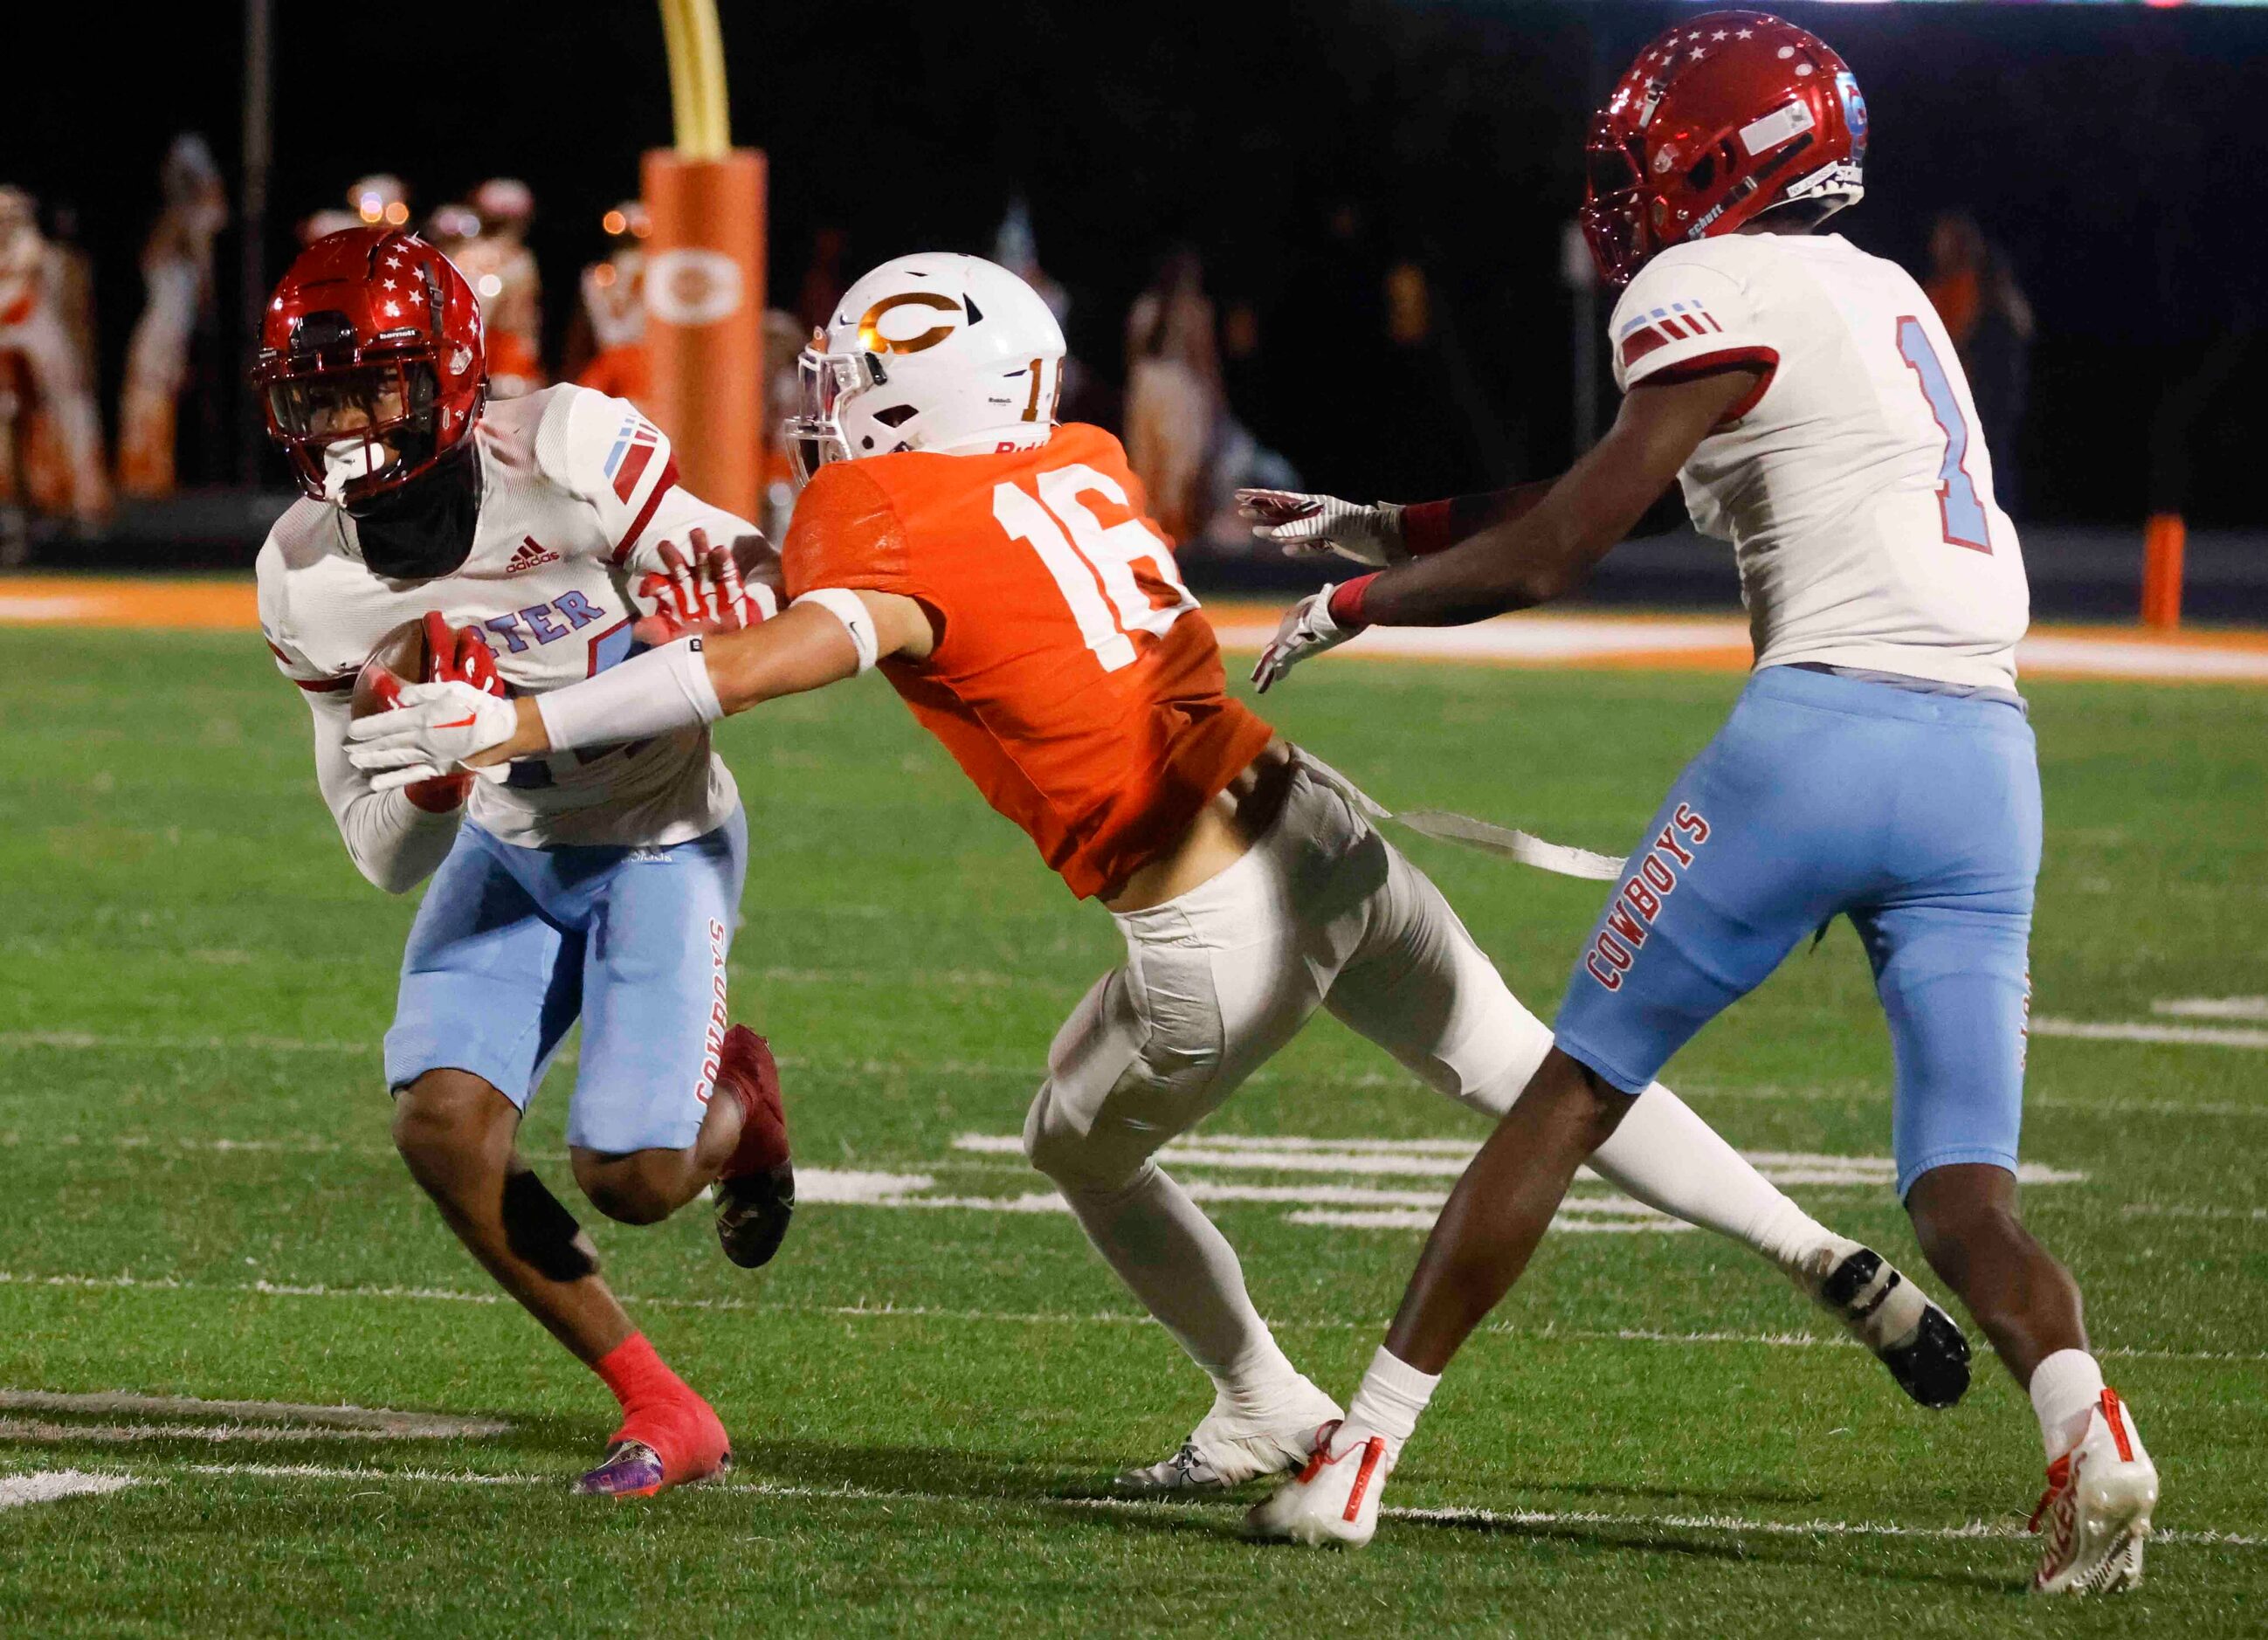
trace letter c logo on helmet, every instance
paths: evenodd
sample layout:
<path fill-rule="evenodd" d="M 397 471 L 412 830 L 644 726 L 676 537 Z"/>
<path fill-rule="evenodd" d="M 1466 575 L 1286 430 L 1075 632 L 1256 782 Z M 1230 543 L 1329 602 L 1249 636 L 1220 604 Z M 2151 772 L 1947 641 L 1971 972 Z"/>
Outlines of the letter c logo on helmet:
<path fill-rule="evenodd" d="M 949 297 L 928 290 L 897 293 L 877 302 L 868 308 L 857 325 L 859 349 L 878 354 L 903 356 L 919 353 L 945 342 L 958 327 L 953 324 L 938 324 L 903 339 L 887 335 L 880 323 L 886 316 L 900 309 L 913 306 L 963 317 L 965 311 L 961 303 Z"/>

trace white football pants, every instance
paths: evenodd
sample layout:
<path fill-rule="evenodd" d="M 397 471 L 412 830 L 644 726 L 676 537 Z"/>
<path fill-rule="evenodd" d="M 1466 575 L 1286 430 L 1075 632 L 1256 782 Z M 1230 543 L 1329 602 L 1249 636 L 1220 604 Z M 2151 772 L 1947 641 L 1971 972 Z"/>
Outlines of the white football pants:
<path fill-rule="evenodd" d="M 1095 982 L 1057 1034 L 1023 1135 L 1029 1160 L 1057 1184 L 1103 1256 L 1217 1382 L 1224 1408 L 1264 1420 L 1269 1403 L 1300 1383 L 1249 1302 L 1234 1253 L 1190 1199 L 1152 1159 L 1157 1150 L 1209 1115 L 1322 1006 L 1385 1050 L 1426 1085 L 1493 1119 L 1507 1111 L 1551 1047 L 1552 1033 L 1514 997 L 1437 888 L 1372 827 L 1335 778 L 1300 759 L 1277 821 L 1244 857 L 1205 884 L 1156 908 L 1115 916 L 1128 945 L 1127 964 Z M 1649 1205 L 1734 1238 L 1789 1269 L 1829 1236 L 1659 1084 L 1645 1092 L 1590 1165 L 1609 1181 Z"/>

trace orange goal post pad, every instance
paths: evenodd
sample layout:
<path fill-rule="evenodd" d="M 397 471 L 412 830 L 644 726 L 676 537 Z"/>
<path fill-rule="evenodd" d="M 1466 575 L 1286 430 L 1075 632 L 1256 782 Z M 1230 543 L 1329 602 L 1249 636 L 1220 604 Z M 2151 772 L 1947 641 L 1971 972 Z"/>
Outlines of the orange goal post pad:
<path fill-rule="evenodd" d="M 764 396 L 762 321 L 765 301 L 764 224 L 767 167 L 756 150 L 733 149 L 715 158 L 689 158 L 673 150 L 649 150 L 642 163 L 642 189 L 653 229 L 647 244 L 644 281 L 652 389 L 645 408 L 673 441 L 682 483 L 703 499 L 751 519 L 759 518 Z"/>

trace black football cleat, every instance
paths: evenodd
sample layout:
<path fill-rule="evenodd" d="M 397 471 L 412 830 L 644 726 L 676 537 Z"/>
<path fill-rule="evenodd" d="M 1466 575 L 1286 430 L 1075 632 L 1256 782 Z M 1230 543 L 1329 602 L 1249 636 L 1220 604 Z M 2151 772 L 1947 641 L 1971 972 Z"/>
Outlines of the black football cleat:
<path fill-rule="evenodd" d="M 765 1039 L 741 1025 L 727 1031 L 721 1048 L 716 1087 L 738 1099 L 744 1117 L 740 1137 L 713 1187 L 716 1232 L 726 1257 L 741 1268 L 761 1268 L 776 1254 L 787 1232 L 795 1204 L 794 1179 L 777 1063 Z"/>
<path fill-rule="evenodd" d="M 1919 1405 L 1933 1409 L 1949 1408 L 1962 1399 L 1970 1382 L 1970 1344 L 1956 1321 L 1872 1249 L 1856 1246 L 1838 1257 L 1831 1252 L 1823 1256 L 1824 1274 L 1808 1282 L 1816 1299 L 1881 1361 L 1904 1392 Z"/>
<path fill-rule="evenodd" d="M 735 1264 L 747 1269 L 761 1268 L 774 1257 L 786 1236 L 796 1202 L 792 1164 L 784 1163 L 764 1173 L 719 1180 L 713 1188 L 716 1231 L 724 1253 Z"/>

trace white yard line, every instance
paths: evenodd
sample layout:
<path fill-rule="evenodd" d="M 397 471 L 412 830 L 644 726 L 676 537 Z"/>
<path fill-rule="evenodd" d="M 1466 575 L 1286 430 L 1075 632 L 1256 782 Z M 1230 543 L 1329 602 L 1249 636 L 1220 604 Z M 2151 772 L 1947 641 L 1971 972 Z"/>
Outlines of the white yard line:
<path fill-rule="evenodd" d="M 1152 1325 L 1150 1316 L 1134 1312 L 1010 1312 L 888 1304 L 818 1305 L 773 1302 L 756 1299 L 624 1296 L 618 1295 L 627 1307 L 866 1320 L 934 1320 L 961 1324 L 1054 1327 L 1140 1327 Z M 0 1284 L 79 1290 L 170 1292 L 296 1298 L 494 1305 L 508 1302 L 501 1292 L 413 1287 L 278 1283 L 211 1283 L 164 1277 L 0 1272 Z M 1670 1332 L 1645 1329 L 1583 1329 L 1489 1322 L 1482 1331 L 1542 1342 L 1622 1342 L 1680 1346 L 1709 1345 L 1778 1348 L 1858 1348 L 1846 1337 L 1796 1333 Z M 2268 1351 L 2191 1351 L 2116 1347 L 2096 1350 L 2103 1357 L 2211 1364 L 2268 1363 Z M 1290 1318 L 1272 1323 L 1278 1331 L 1376 1331 L 1384 1318 Z"/>
<path fill-rule="evenodd" d="M 2095 1022 L 2036 1015 L 2029 1020 L 2029 1033 L 2036 1037 L 2260 1049 L 2268 1049 L 2268 1030 L 2154 1024 L 2145 1022 Z"/>
<path fill-rule="evenodd" d="M 261 1051 L 283 1053 L 377 1054 L 380 1045 L 375 1038 L 356 1041 L 315 1040 L 254 1035 L 232 1036 L 114 1035 L 71 1030 L 0 1032 L 0 1048 L 171 1051 Z"/>
<path fill-rule="evenodd" d="M 1455 628 L 1373 628 L 1340 653 L 1357 658 L 1536 664 L 1619 661 L 1681 653 L 1724 658 L 1709 670 L 1742 671 L 1751 640 L 1746 621 L 1730 618 L 1668 620 L 1522 614 Z M 2153 680 L 2268 681 L 2268 652 L 2043 632 L 2023 639 L 2016 651 L 2019 669 L 2067 676 Z M 1274 623 L 1250 621 L 1245 610 L 1231 607 L 1215 627 L 1222 647 L 1240 653 L 1258 651 L 1275 636 Z"/>
<path fill-rule="evenodd" d="M 60 1445 L 85 1442 L 126 1444 L 153 1440 L 194 1440 L 215 1445 L 233 1442 L 261 1444 L 314 1441 L 386 1441 L 402 1438 L 390 1431 L 370 1429 L 349 1429 L 293 1423 L 90 1423 L 0 1416 L 0 1441 Z"/>
<path fill-rule="evenodd" d="M 2013 1519 L 1935 1526 L 1839 1519 L 1771 1520 L 1729 1514 L 1638 1513 L 1601 1511 L 1502 1511 L 1454 1506 L 1430 1508 L 1388 1507 L 1380 1511 L 1384 1519 L 1457 1528 L 1543 1531 L 1594 1528 L 1820 1538 L 1880 1538 L 1925 1541 L 2028 1541 L 2027 1527 Z M 992 1493 L 957 1493 L 726 1479 L 702 1485 L 700 1493 L 724 1493 L 793 1502 L 845 1502 L 985 1508 L 1018 1507 L 1164 1517 L 1197 1511 L 1218 1515 L 1245 1509 L 1248 1499 L 1151 1500 Z M 564 1475 L 490 1473 L 362 1466 L 214 1464 L 180 1466 L 180 1472 L 203 1476 L 284 1481 L 386 1482 L 475 1487 L 567 1486 Z M 2153 1533 L 2153 1545 L 2254 1549 L 2268 1548 L 2268 1538 L 2219 1531 L 2172 1529 Z M 114 1490 L 156 1476 L 63 1473 L 96 1484 L 80 1490 Z M 13 1477 L 0 1477 L 1 1489 Z"/>
<path fill-rule="evenodd" d="M 199 1416 L 239 1423 L 316 1426 L 320 1430 L 366 1432 L 389 1438 L 442 1438 L 496 1436 L 509 1431 L 510 1423 L 497 1420 L 350 1406 L 207 1399 L 174 1395 L 149 1395 L 119 1392 L 74 1394 L 0 1387 L 0 1410 L 99 1415 L 148 1414 L 172 1416 Z"/>
<path fill-rule="evenodd" d="M 1200 1142 L 1210 1148 L 1268 1154 L 1288 1152 L 1369 1153 L 1395 1155 L 1470 1157 L 1478 1141 L 1455 1138 L 1400 1139 L 1360 1137 L 1336 1138 L 1300 1136 L 1252 1136 L 1231 1134 L 1206 1134 Z M 992 1151 L 1005 1148 L 997 1136 L 967 1135 L 955 1139 L 954 1148 Z M 1021 1141 L 1010 1139 L 1006 1148 L 1016 1148 Z"/>
<path fill-rule="evenodd" d="M 92 1473 L 67 1469 L 0 1475 L 0 1509 L 56 1501 L 71 1497 L 112 1493 L 143 1483 L 142 1476 Z"/>
<path fill-rule="evenodd" d="M 2237 997 L 2163 999 L 2152 1003 L 2152 1013 L 2164 1017 L 2231 1019 L 2268 1020 L 2268 997 Z"/>
<path fill-rule="evenodd" d="M 80 597 L 26 594 L 0 595 L 0 623 L 58 622 L 81 620 L 101 613 L 106 606 L 99 599 Z"/>
<path fill-rule="evenodd" d="M 0 1050 L 34 1048 L 131 1052 L 225 1052 L 233 1050 L 379 1055 L 378 1040 L 341 1041 L 246 1036 L 115 1035 L 79 1031 L 0 1031 Z M 778 1055 L 783 1067 L 792 1070 L 876 1077 L 938 1077 L 1037 1084 L 1042 1073 L 1028 1063 L 817 1058 L 790 1054 Z M 2140 1116 L 2268 1118 L 2268 1098 L 2256 1102 L 2091 1099 L 2047 1094 L 2027 1094 L 2028 1110 L 2066 1110 L 2129 1120 Z M 1888 1110 L 1888 1088 L 1822 1088 L 1767 1085 L 1683 1090 L 1689 1099 L 1813 1103 L 1877 1103 Z M 1418 1088 L 1416 1079 L 1398 1071 L 1311 1073 L 1263 1070 L 1247 1083 L 1254 1088 L 1298 1085 L 1332 1091 Z M 2103 1034 L 2120 1041 L 2131 1029 L 2175 1030 L 2178 1028 L 2078 1023 L 2071 1033 L 2060 1029 L 2067 1021 L 2034 1019 L 2036 1034 Z M 1348 1142 L 1387 1154 L 1400 1147 L 1422 1157 L 1437 1141 Z M 2268 1032 L 2234 1033 L 2259 1042 L 2195 1038 L 2210 1045 L 2268 1047 Z M 28 1136 L 0 1136 L 0 1144 L 70 1141 Z M 571 1049 L 556 1056 L 555 1065 L 571 1065 L 578 1056 Z M 251 1149 L 279 1140 L 238 1141 L 239 1148 Z M 1457 1140 L 1440 1144 L 1469 1151 L 1471 1145 Z M 2151 1041 L 2189 1041 L 2192 1038 L 2152 1036 Z M 1204 1136 L 1204 1144 L 1219 1144 L 1216 1136 Z"/>
<path fill-rule="evenodd" d="M 1431 1231 L 1438 1216 L 1433 1211 L 1312 1210 L 1287 1214 L 1288 1222 L 1302 1225 L 1366 1230 Z M 1637 1217 L 1624 1218 L 1586 1218 L 1565 1217 L 1565 1209 L 1550 1221 L 1556 1233 L 1580 1234 L 1683 1233 L 1692 1232 L 1696 1226 L 1660 1215 L 1645 1216 L 1647 1210 L 1636 1209 Z"/>
<path fill-rule="evenodd" d="M 1059 975 L 1023 974 L 986 970 L 924 970 L 807 969 L 776 967 L 749 969 L 733 964 L 728 971 L 733 978 L 760 983 L 850 987 L 884 986 L 902 989 L 1010 989 L 1026 987 L 1043 990 L 1064 989 L 1073 983 Z M 1080 989 L 1091 982 L 1080 981 Z"/>
<path fill-rule="evenodd" d="M 2029 1541 L 2032 1535 L 2024 1525 L 2013 1521 L 1972 1522 L 1958 1526 L 1916 1526 L 1897 1524 L 1831 1520 L 1775 1521 L 1727 1515 L 1634 1515 L 1606 1511 L 1497 1511 L 1451 1507 L 1436 1509 L 1381 1508 L 1381 1518 L 1437 1525 L 1486 1529 L 1562 1529 L 1577 1526 L 1628 1526 L 1659 1530 L 1720 1532 L 1741 1535 L 1887 1538 L 1935 1541 L 1994 1540 Z M 2149 1541 L 2153 1548 L 2164 1545 L 2253 1548 L 2268 1548 L 2268 1538 L 2204 1530 L 2154 1531 Z"/>
<path fill-rule="evenodd" d="M 1288 1142 L 1206 1135 L 1172 1142 L 1160 1151 L 1160 1159 L 1172 1164 L 1241 1171 L 1455 1178 L 1462 1173 L 1479 1146 L 1479 1140 L 1394 1142 L 1301 1138 Z M 1896 1174 L 1893 1158 L 1760 1151 L 1743 1153 L 1765 1179 L 1781 1185 L 1892 1185 Z M 1019 1154 L 1022 1144 L 1019 1136 L 968 1133 L 955 1136 L 952 1148 L 969 1154 Z M 2019 1181 L 2033 1185 L 2084 1182 L 2086 1174 L 2027 1163 L 2018 1168 Z M 1577 1177 L 1599 1183 L 1598 1175 L 1584 1168 Z"/>

